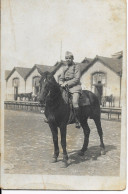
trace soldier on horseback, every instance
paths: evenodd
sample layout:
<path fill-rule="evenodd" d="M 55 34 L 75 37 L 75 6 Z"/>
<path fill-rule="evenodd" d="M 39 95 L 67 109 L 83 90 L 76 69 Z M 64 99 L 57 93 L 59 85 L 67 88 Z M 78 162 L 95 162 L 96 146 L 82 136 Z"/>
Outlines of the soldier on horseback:
<path fill-rule="evenodd" d="M 59 83 L 61 86 L 62 87 L 68 86 L 69 88 L 69 92 L 70 92 L 72 96 L 72 100 L 74 111 L 75 118 L 76 124 L 76 128 L 80 128 L 79 121 L 78 123 L 79 113 L 79 98 L 82 91 L 81 85 L 80 82 L 80 75 L 81 77 L 80 71 L 80 67 L 76 64 L 73 62 L 74 58 L 73 54 L 71 52 L 67 51 L 65 55 L 66 65 L 63 67 L 62 72 L 59 78 Z"/>
<path fill-rule="evenodd" d="M 57 162 L 57 159 L 59 155 L 58 134 L 58 129 L 60 129 L 61 140 L 61 144 L 63 151 L 63 157 L 64 167 L 68 167 L 68 155 L 66 147 L 66 139 L 67 125 L 74 123 L 74 120 L 70 120 L 70 116 L 72 116 L 71 112 L 70 99 L 68 94 L 65 90 L 69 87 L 73 100 L 74 112 L 80 123 L 84 133 L 84 142 L 82 147 L 78 155 L 83 156 L 88 147 L 89 140 L 90 130 L 88 123 L 88 119 L 91 118 L 93 119 L 96 125 L 97 129 L 100 139 L 101 154 L 105 154 L 105 147 L 103 141 L 103 133 L 101 125 L 101 121 L 100 106 L 97 96 L 90 91 L 86 90 L 81 91 L 80 78 L 80 71 L 78 66 L 73 62 L 73 57 L 70 52 L 66 53 L 67 62 L 65 67 L 62 67 L 63 71 L 61 72 L 60 79 L 61 88 L 53 76 L 53 74 L 47 71 L 42 74 L 40 82 L 40 99 L 39 97 L 40 102 L 45 108 L 45 115 L 48 121 L 49 127 L 50 127 L 53 139 L 54 147 L 53 162 Z M 64 89 L 61 87 L 66 87 Z M 80 95 L 81 92 L 81 97 Z M 80 101 L 79 99 L 80 96 Z"/>
<path fill-rule="evenodd" d="M 57 81 L 62 86 L 60 87 L 64 87 L 68 86 L 69 90 L 70 93 L 72 97 L 72 101 L 74 112 L 75 120 L 76 124 L 76 128 L 80 128 L 80 125 L 78 120 L 79 118 L 79 99 L 80 95 L 82 92 L 82 90 L 80 82 L 80 75 L 81 77 L 80 71 L 80 67 L 76 64 L 73 62 L 74 58 L 73 54 L 71 52 L 67 51 L 65 55 L 66 63 L 66 65 L 62 67 L 61 72 L 58 76 Z M 44 122 L 48 122 L 45 116 L 44 117 Z M 44 113 L 44 110 L 40 111 L 43 113 Z"/>

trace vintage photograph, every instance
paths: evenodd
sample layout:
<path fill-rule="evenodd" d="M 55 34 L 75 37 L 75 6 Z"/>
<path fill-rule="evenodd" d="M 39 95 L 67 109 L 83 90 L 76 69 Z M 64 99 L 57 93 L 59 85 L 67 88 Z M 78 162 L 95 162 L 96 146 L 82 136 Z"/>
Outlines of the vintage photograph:
<path fill-rule="evenodd" d="M 30 189 L 53 190 L 124 190 L 126 187 L 126 86 L 126 65 L 126 0 L 21 0 L 1 0 L 1 112 L 1 187 L 4 189 Z"/>

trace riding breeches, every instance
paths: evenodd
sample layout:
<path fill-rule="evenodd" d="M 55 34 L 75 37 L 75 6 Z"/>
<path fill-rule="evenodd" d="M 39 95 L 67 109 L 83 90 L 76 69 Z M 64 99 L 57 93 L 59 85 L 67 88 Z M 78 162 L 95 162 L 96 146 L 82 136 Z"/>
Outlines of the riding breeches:
<path fill-rule="evenodd" d="M 73 93 L 72 96 L 73 107 L 75 108 L 79 107 L 79 103 L 78 105 L 79 101 L 80 93 Z"/>

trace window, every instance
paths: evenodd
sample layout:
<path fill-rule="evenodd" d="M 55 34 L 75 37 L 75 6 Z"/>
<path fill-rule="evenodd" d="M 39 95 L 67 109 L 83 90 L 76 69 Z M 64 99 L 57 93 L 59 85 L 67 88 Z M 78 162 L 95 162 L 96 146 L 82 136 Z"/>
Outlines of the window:
<path fill-rule="evenodd" d="M 35 76 L 34 78 L 33 76 L 33 81 L 32 86 L 35 87 L 39 87 L 40 84 L 39 83 L 40 77 L 39 76 Z"/>
<path fill-rule="evenodd" d="M 36 95 L 39 93 L 40 83 L 39 84 L 40 77 L 39 76 L 35 76 L 35 78 L 34 76 L 32 80 L 33 94 Z"/>
<path fill-rule="evenodd" d="M 106 74 L 102 72 L 96 72 L 92 74 L 92 85 L 101 84 L 106 84 Z"/>
<path fill-rule="evenodd" d="M 19 78 L 14 78 L 12 84 L 13 87 L 18 87 L 19 85 Z"/>

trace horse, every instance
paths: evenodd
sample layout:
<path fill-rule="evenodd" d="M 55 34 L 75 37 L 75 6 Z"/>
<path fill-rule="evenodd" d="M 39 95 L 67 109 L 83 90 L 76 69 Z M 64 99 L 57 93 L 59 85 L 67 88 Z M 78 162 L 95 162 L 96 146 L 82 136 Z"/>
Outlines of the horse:
<path fill-rule="evenodd" d="M 23 100 L 24 97 L 25 99 L 28 98 L 29 102 L 32 98 L 32 92 L 30 93 L 23 93 L 17 94 L 17 99 L 19 96 L 20 100 Z"/>
<path fill-rule="evenodd" d="M 53 75 L 53 73 L 45 72 L 43 72 L 40 81 L 40 97 L 39 102 L 40 100 L 41 105 L 45 107 L 45 115 L 48 121 L 48 123 L 52 133 L 54 148 L 53 161 L 51 162 L 57 162 L 57 159 L 59 155 L 58 136 L 58 128 L 60 129 L 61 139 L 61 144 L 63 152 L 63 161 L 64 167 L 68 167 L 68 155 L 66 147 L 66 133 L 71 110 L 71 107 L 69 97 L 69 93 L 58 84 L 55 79 Z M 84 137 L 84 142 L 82 148 L 78 151 L 78 155 L 83 156 L 88 147 L 90 131 L 90 129 L 87 121 L 89 117 L 94 120 L 100 139 L 100 148 L 101 154 L 105 154 L 105 146 L 103 140 L 103 133 L 101 125 L 100 116 L 100 107 L 98 99 L 96 95 L 91 92 L 87 90 L 83 91 L 83 96 L 88 96 L 88 97 L 90 101 L 90 105 L 86 106 L 80 106 L 79 109 L 79 121 L 83 129 Z"/>
<path fill-rule="evenodd" d="M 112 94 L 109 96 L 103 96 L 101 102 L 102 100 L 102 106 L 105 107 L 106 107 L 106 103 L 109 102 L 109 107 L 115 106 L 114 105 L 114 100 L 115 100 Z"/>

